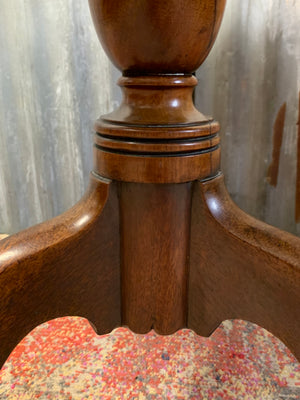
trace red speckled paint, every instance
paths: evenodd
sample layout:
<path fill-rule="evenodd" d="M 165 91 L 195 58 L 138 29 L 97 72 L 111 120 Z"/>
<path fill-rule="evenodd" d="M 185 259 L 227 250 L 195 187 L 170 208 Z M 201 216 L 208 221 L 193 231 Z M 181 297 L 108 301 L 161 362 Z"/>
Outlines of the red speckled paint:
<path fill-rule="evenodd" d="M 264 330 L 252 324 L 241 321 L 227 321 L 209 338 L 202 338 L 187 330 L 183 330 L 171 336 L 160 336 L 153 332 L 146 335 L 136 335 L 124 328 L 119 328 L 109 335 L 100 337 L 96 335 L 86 320 L 78 318 L 66 318 L 48 322 L 38 327 L 18 345 L 1 371 L 0 380 L 0 399 L 101 399 L 105 400 L 118 399 L 239 399 L 300 399 L 300 366 L 281 342 Z"/>

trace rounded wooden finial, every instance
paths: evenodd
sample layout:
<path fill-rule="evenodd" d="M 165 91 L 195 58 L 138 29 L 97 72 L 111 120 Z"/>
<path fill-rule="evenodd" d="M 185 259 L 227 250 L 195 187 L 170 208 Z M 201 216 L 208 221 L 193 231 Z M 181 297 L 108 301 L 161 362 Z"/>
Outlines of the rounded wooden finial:
<path fill-rule="evenodd" d="M 226 0 L 112 0 L 89 0 L 92 15 L 99 38 L 106 52 L 111 60 L 124 75 L 153 74 L 176 74 L 181 73 L 186 74 L 194 72 L 206 58 L 213 44 L 219 29 L 225 6 Z"/>

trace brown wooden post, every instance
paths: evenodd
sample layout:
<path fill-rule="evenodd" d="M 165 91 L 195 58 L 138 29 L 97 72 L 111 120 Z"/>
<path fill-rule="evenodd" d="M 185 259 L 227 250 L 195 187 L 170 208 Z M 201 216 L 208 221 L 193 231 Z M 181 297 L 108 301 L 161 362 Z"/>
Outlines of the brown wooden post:
<path fill-rule="evenodd" d="M 204 335 L 208 335 L 226 318 L 243 318 L 255 322 L 277 335 L 300 359 L 300 239 L 251 218 L 233 204 L 225 189 L 220 171 L 219 124 L 195 109 L 191 96 L 197 81 L 193 73 L 206 58 L 218 32 L 225 6 L 225 0 L 141 0 L 137 2 L 130 0 L 90 0 L 91 13 L 101 42 L 110 58 L 123 73 L 119 83 L 123 91 L 123 102 L 117 110 L 99 119 L 95 125 L 94 166 L 89 192 L 74 208 L 57 218 L 0 242 L 0 356 L 2 364 L 17 342 L 35 326 L 51 318 L 67 315 L 86 316 L 102 334 L 121 324 L 142 333 L 154 328 L 158 333 L 168 334 L 187 326 Z"/>
<path fill-rule="evenodd" d="M 193 2 L 179 1 L 160 2 L 142 1 L 139 5 L 130 1 L 107 2 L 90 0 L 92 14 L 101 42 L 112 60 L 124 73 L 119 83 L 123 91 L 123 101 L 119 109 L 99 119 L 95 126 L 96 130 L 94 151 L 95 159 L 94 168 L 98 175 L 124 182 L 120 186 L 122 306 L 122 323 L 143 334 L 153 328 L 160 333 L 169 334 L 187 325 L 187 311 L 188 267 L 192 181 L 218 176 L 220 165 L 219 124 L 200 113 L 194 106 L 192 96 L 197 80 L 192 74 L 205 57 L 218 29 L 224 8 L 225 1 L 203 1 Z"/>

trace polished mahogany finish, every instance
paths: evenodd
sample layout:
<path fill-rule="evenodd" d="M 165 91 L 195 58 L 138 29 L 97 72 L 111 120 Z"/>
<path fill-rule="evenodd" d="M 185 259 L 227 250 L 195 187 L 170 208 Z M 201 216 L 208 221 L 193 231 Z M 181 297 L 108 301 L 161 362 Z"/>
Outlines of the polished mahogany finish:
<path fill-rule="evenodd" d="M 124 71 L 125 75 L 137 75 L 150 74 L 154 75 L 165 74 L 192 73 L 199 67 L 206 57 L 213 44 L 219 29 L 225 6 L 225 0 L 199 0 L 195 1 L 177 0 L 141 0 L 137 1 L 129 0 L 89 0 L 93 20 L 100 40 L 109 57 L 120 70 Z"/>
<path fill-rule="evenodd" d="M 224 185 L 223 175 L 204 183 L 196 182 L 193 191 L 189 288 L 189 302 L 188 327 L 205 336 L 210 335 L 224 319 L 242 319 L 253 322 L 267 329 L 283 341 L 300 360 L 300 325 L 299 321 L 300 303 L 300 241 L 297 237 L 261 222 L 246 214 L 233 203 Z"/>
<path fill-rule="evenodd" d="M 98 174 L 111 179 L 129 182 L 152 183 L 177 183 L 188 182 L 198 179 L 204 179 L 217 174 L 220 168 L 219 127 L 218 123 L 200 113 L 194 106 L 192 96 L 197 80 L 194 76 L 186 76 L 124 77 L 118 82 L 123 89 L 123 101 L 120 107 L 113 112 L 100 118 L 95 125 L 96 132 L 94 150 L 94 169 Z"/>
<path fill-rule="evenodd" d="M 195 109 L 192 99 L 193 88 L 198 81 L 191 74 L 203 61 L 212 45 L 219 28 L 226 0 L 164 0 L 117 1 L 90 0 L 92 15 L 100 38 L 108 54 L 123 73 L 120 83 L 125 98 L 117 110 L 99 119 L 95 124 L 94 167 L 88 192 L 78 204 L 61 216 L 6 239 L 0 242 L 0 358 L 2 363 L 21 338 L 37 325 L 52 318 L 68 315 L 87 317 L 101 334 L 121 325 L 126 325 L 136 332 L 144 333 L 153 328 L 159 333 L 168 334 L 187 326 L 202 335 L 209 335 L 226 318 L 242 318 L 255 322 L 276 335 L 300 358 L 300 239 L 254 219 L 235 207 L 225 189 L 220 171 L 219 124 Z"/>
<path fill-rule="evenodd" d="M 122 262 L 121 266 L 122 290 L 122 323 L 130 327 L 133 331 L 145 333 L 154 328 L 159 334 L 170 334 L 181 328 L 186 327 L 187 309 L 187 288 L 191 199 L 191 183 L 177 184 L 153 185 L 149 184 L 123 183 L 121 187 L 120 206 L 121 234 L 121 246 Z"/>
<path fill-rule="evenodd" d="M 208 150 L 198 151 L 188 154 L 184 153 L 178 154 L 163 153 L 158 155 L 138 153 L 125 154 L 117 152 L 108 152 L 100 148 L 94 148 L 94 169 L 97 173 L 115 180 L 119 180 L 129 182 L 160 183 L 177 183 L 186 182 L 200 178 L 205 178 L 215 176 L 219 170 L 220 149 L 218 145 Z"/>
<path fill-rule="evenodd" d="M 39 324 L 55 318 L 71 315 L 86 317 L 96 328 L 99 333 L 107 333 L 121 324 L 119 233 L 119 217 L 116 185 L 91 174 L 89 189 L 80 202 L 62 215 L 0 241 L 0 286 L 1 290 L 0 303 L 0 363 L 3 364 L 10 353 L 20 340 Z"/>

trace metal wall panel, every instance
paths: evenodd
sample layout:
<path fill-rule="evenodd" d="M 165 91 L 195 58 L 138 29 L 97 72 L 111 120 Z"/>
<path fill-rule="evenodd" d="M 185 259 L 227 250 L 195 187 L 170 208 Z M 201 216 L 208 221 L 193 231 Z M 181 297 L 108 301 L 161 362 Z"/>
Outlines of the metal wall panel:
<path fill-rule="evenodd" d="M 111 90 L 110 65 L 97 39 L 90 17 L 87 0 L 0 0 L 0 201 L 1 205 L 0 220 L 0 231 L 12 233 L 61 213 L 75 203 L 83 194 L 92 164 L 92 130 L 93 120 L 110 108 Z"/>
<path fill-rule="evenodd" d="M 295 222 L 295 201 L 297 158 L 297 142 L 299 114 L 300 67 L 300 0 L 228 0 L 223 23 L 214 48 L 206 61 L 197 73 L 199 84 L 196 94 L 196 101 L 200 110 L 218 119 L 222 127 L 222 165 L 230 193 L 239 206 L 251 214 L 272 224 L 296 234 L 300 234 L 300 225 Z M 272 186 L 268 177 L 269 167 L 272 163 L 274 126 L 277 120 L 277 131 L 282 123 L 283 128 L 282 145 L 280 150 L 280 140 L 276 142 L 275 151 L 279 156 L 277 186 Z"/>

